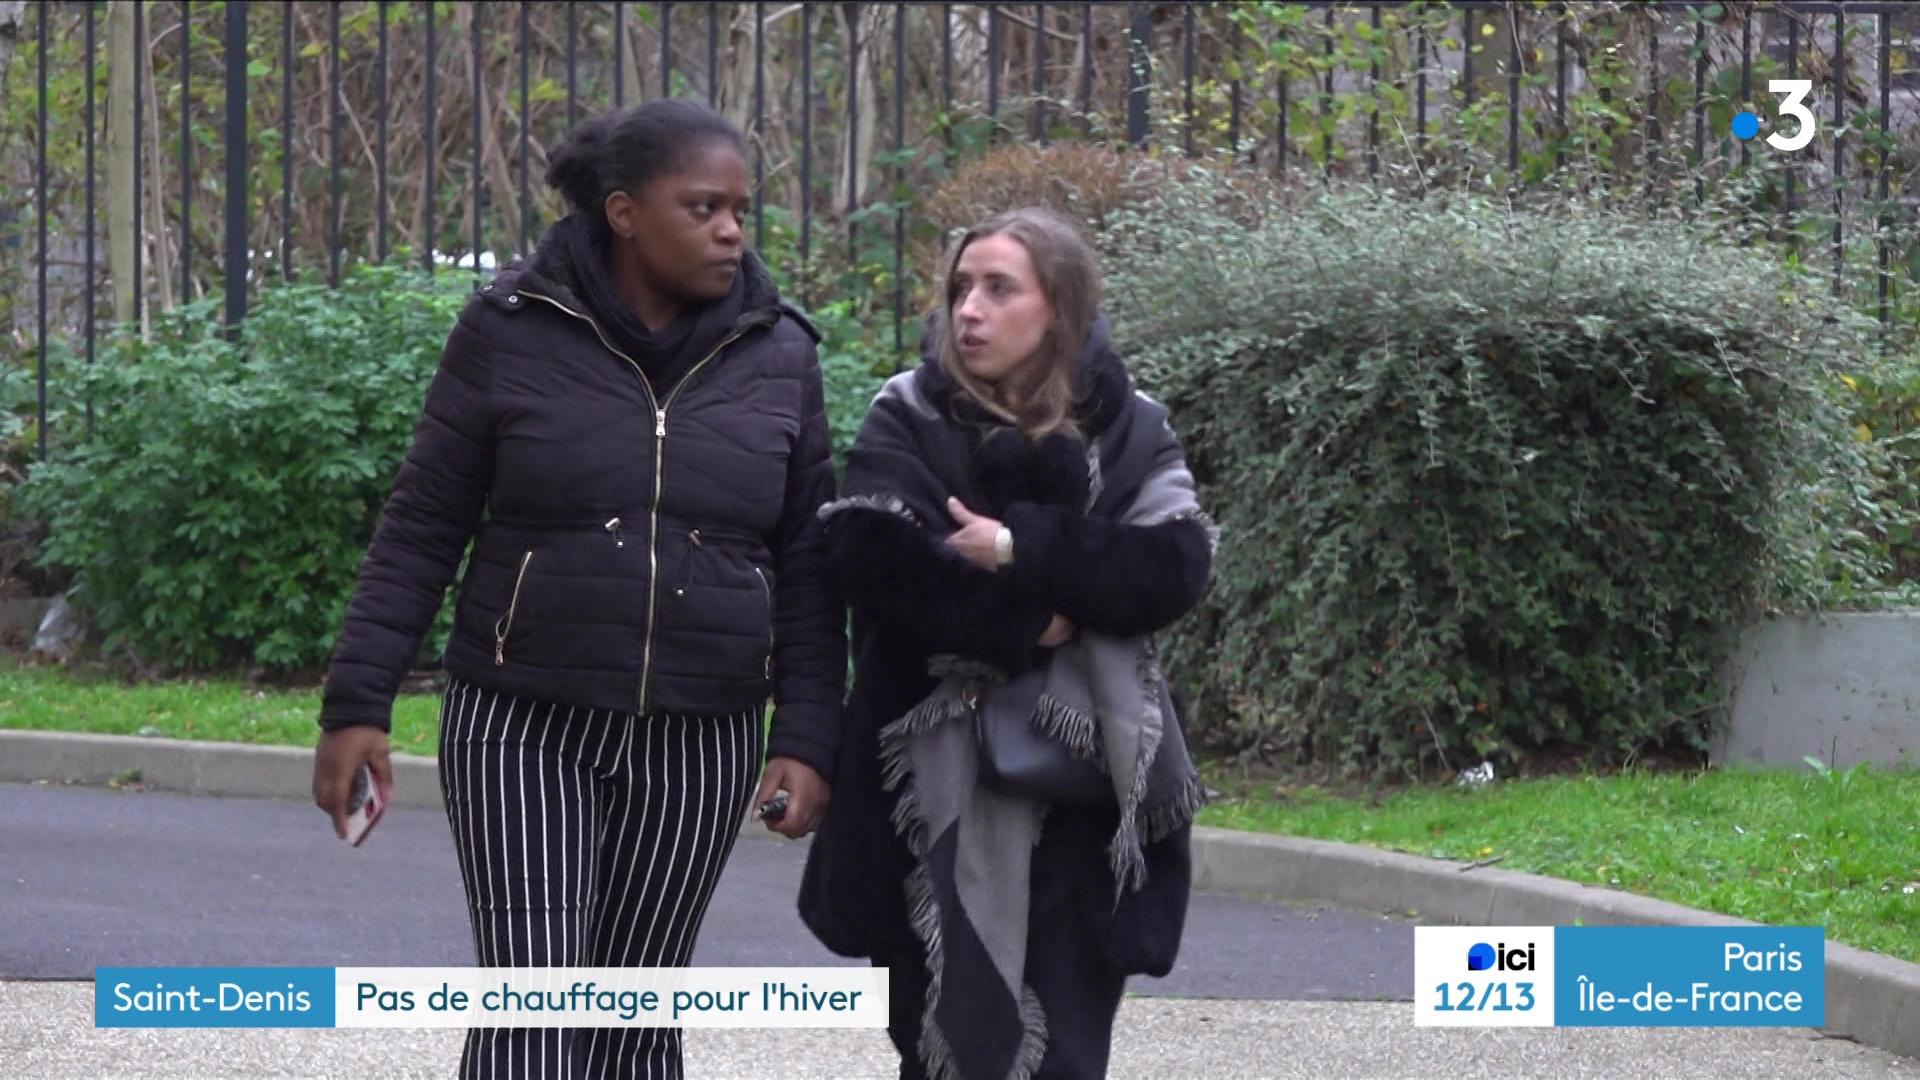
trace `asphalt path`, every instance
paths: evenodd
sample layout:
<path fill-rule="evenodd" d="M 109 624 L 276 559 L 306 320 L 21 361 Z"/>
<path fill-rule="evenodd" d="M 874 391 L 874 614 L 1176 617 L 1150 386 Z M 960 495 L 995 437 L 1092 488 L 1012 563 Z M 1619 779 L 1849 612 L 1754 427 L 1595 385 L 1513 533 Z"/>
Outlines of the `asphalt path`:
<path fill-rule="evenodd" d="M 426 810 L 392 810 L 366 844 L 356 850 L 335 840 L 325 816 L 306 803 L 44 785 L 0 785 L 0 978 L 91 979 L 97 966 L 466 966 L 476 962 L 451 840 L 444 815 Z M 1134 980 L 1131 990 L 1140 995 L 1275 1000 L 1412 1000 L 1412 923 L 1361 913 L 1198 893 L 1176 968 L 1166 978 Z M 742 838 L 721 880 L 695 953 L 695 966 L 809 966 L 862 963 L 835 956 L 816 942 L 797 917 L 794 900 L 806 847 L 752 828 Z"/>

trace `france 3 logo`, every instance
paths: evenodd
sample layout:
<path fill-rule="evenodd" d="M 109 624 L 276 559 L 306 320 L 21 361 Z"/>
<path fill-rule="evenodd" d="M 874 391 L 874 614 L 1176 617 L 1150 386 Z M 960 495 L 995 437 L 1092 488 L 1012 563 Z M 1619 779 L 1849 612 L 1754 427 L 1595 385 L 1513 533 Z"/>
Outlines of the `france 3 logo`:
<path fill-rule="evenodd" d="M 1554 1014 L 1553 927 L 1456 927 L 1420 926 L 1415 928 L 1415 1020 L 1417 1026 L 1552 1026 Z"/>
<path fill-rule="evenodd" d="M 1805 104 L 1812 87 L 1812 81 L 1803 79 L 1771 79 L 1767 85 L 1770 93 L 1787 95 L 1778 107 L 1782 117 L 1791 118 L 1797 126 L 1791 134 L 1783 130 L 1770 133 L 1765 141 L 1770 147 L 1785 152 L 1798 151 L 1812 142 L 1817 132 L 1816 116 Z M 1757 138 L 1762 127 L 1762 119 L 1753 111 L 1741 111 L 1733 116 L 1730 127 L 1732 136 L 1744 142 Z"/>

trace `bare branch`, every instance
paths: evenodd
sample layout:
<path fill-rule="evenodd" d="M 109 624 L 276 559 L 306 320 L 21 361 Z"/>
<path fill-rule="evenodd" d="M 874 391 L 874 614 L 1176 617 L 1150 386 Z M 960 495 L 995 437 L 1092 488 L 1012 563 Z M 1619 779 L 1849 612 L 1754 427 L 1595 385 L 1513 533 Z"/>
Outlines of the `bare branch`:
<path fill-rule="evenodd" d="M 1020 16 L 1005 5 L 986 5 L 998 10 L 1001 18 L 1032 31 L 1038 29 L 1034 22 Z M 1076 45 L 1080 43 L 1079 35 L 1067 33 L 1048 28 L 1044 32 L 1054 40 Z"/>

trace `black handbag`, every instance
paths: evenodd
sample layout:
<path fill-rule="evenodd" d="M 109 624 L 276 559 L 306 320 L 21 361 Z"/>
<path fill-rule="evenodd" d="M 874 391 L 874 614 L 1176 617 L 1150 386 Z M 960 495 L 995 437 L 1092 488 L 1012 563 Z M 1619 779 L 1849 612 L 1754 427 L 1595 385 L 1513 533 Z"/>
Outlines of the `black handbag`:
<path fill-rule="evenodd" d="M 979 781 L 991 790 L 1051 803 L 1083 805 L 1115 805 L 1116 799 L 1110 778 L 1093 759 L 1075 758 L 1064 745 L 1045 737 L 1033 727 L 1032 719 L 1047 679 L 1046 668 L 1033 669 L 982 692 L 978 687 L 969 689 L 968 702 L 974 714 L 978 751 Z"/>

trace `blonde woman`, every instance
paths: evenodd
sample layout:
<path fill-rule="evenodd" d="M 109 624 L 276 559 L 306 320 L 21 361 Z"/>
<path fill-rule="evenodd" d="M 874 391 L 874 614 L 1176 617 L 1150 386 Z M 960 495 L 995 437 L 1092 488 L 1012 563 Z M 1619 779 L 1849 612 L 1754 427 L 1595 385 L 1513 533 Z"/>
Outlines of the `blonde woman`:
<path fill-rule="evenodd" d="M 1099 314 L 1099 276 L 1091 250 L 1069 220 L 1029 208 L 992 218 L 961 237 L 946 266 L 945 302 L 929 323 L 920 367 L 891 380 L 876 400 L 849 455 L 842 498 L 824 508 L 830 573 L 853 609 L 855 672 L 831 807 L 811 848 L 800 899 L 803 918 L 828 948 L 891 969 L 891 1032 L 906 1077 L 1098 1077 L 1106 1074 L 1112 1026 L 1129 974 L 1166 974 L 1176 955 L 1188 899 L 1188 829 L 1201 794 L 1151 639 L 1198 600 L 1210 570 L 1214 538 L 1164 407 L 1137 392 Z M 1011 715 L 1062 760 L 1094 769 L 1090 796 L 1010 785 L 977 727 L 988 713 Z"/>

